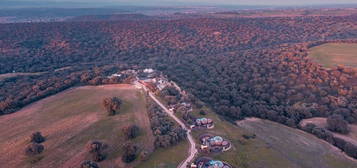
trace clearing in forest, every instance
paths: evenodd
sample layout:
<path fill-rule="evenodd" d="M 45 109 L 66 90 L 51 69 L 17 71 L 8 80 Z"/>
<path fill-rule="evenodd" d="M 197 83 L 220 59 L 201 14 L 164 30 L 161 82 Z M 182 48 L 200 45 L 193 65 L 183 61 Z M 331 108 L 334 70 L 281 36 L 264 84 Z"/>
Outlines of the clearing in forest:
<path fill-rule="evenodd" d="M 342 65 L 350 67 L 357 68 L 357 43 L 326 43 L 328 44 L 319 45 L 321 46 L 312 47 L 309 52 L 309 57 L 323 66 L 329 68 L 331 68 L 337 65 Z"/>

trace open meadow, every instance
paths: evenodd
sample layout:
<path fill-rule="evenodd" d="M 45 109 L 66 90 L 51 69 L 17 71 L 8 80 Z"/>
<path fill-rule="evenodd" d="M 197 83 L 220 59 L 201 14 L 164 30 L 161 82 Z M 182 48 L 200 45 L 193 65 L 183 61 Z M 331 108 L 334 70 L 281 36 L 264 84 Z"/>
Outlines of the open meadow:
<path fill-rule="evenodd" d="M 270 121 L 254 118 L 251 118 L 236 122 L 239 127 L 256 134 L 257 138 L 264 142 L 269 149 L 277 152 L 282 160 L 287 160 L 289 164 L 287 167 L 302 168 L 314 167 L 335 168 L 354 168 L 357 166 L 357 162 L 353 159 L 349 158 L 337 148 L 318 138 L 311 134 Z"/>
<path fill-rule="evenodd" d="M 99 163 L 100 167 L 143 167 L 143 165 L 171 165 L 176 166 L 184 157 L 185 151 L 182 157 L 168 157 L 162 154 L 167 151 L 179 149 L 186 151 L 187 144 L 183 143 L 174 147 L 163 150 L 158 150 L 152 154 L 146 162 L 139 160 L 126 166 L 121 160 L 122 150 L 122 146 L 125 142 L 125 138 L 121 130 L 124 126 L 134 124 L 138 125 L 141 129 L 140 136 L 133 140 L 143 150 L 153 152 L 154 148 L 153 143 L 154 139 L 147 114 L 146 99 L 142 92 L 131 85 L 106 85 L 104 86 L 88 86 L 70 89 L 30 105 L 16 113 L 4 116 L 0 120 L 0 143 L 0 161 L 1 167 L 33 167 L 46 168 L 50 167 L 77 168 L 83 160 L 88 159 L 86 153 L 86 144 L 93 140 L 101 141 L 108 145 L 106 160 Z M 32 157 L 28 157 L 24 155 L 25 148 L 30 141 L 30 135 L 36 131 L 40 131 L 45 136 L 46 140 L 43 144 L 45 148 L 44 152 L 38 156 Z M 123 101 L 123 103 L 119 113 L 113 116 L 108 116 L 103 107 L 102 102 L 105 97 L 119 96 Z M 170 159 L 160 159 L 156 157 L 164 158 L 166 157 Z M 153 160 L 161 161 L 155 163 Z"/>
<path fill-rule="evenodd" d="M 323 66 L 329 68 L 331 68 L 337 65 L 342 65 L 350 67 L 357 68 L 357 44 L 341 43 L 329 43 L 311 48 L 309 53 L 309 57 L 311 58 L 318 63 L 319 63 Z"/>

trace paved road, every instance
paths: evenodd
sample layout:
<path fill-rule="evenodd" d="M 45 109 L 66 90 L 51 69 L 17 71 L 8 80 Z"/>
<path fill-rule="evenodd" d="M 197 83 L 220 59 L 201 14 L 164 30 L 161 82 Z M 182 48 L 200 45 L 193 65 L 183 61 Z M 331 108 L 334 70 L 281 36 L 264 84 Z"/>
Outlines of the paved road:
<path fill-rule="evenodd" d="M 134 82 L 135 86 L 139 88 L 143 88 L 146 91 L 148 91 L 149 95 L 164 111 L 172 118 L 183 128 L 187 131 L 187 137 L 189 141 L 190 144 L 189 155 L 185 160 L 181 162 L 177 168 L 186 168 L 189 163 L 193 160 L 195 156 L 198 152 L 197 148 L 196 150 L 196 145 L 194 140 L 191 134 L 191 130 L 188 128 L 186 126 L 182 121 L 173 114 L 173 112 L 168 109 L 157 99 L 153 93 L 148 90 L 145 86 L 138 82 Z"/>

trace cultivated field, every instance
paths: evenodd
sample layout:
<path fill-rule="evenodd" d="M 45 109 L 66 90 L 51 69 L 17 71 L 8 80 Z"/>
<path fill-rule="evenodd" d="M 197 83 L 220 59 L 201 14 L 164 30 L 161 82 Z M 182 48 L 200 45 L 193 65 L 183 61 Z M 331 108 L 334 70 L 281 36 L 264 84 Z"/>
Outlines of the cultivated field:
<path fill-rule="evenodd" d="M 297 168 L 313 168 L 317 167 L 330 168 L 353 168 L 357 167 L 357 161 L 351 159 L 346 157 L 340 150 L 336 148 L 324 141 L 319 139 L 314 136 L 299 130 L 295 129 L 273 122 L 254 118 L 250 118 L 242 121 L 236 122 L 239 127 L 249 131 L 257 135 L 257 138 L 264 142 L 264 145 L 270 150 L 274 151 L 278 153 L 281 160 L 276 162 L 284 161 L 287 163 L 286 167 Z"/>
<path fill-rule="evenodd" d="M 141 135 L 134 141 L 145 149 L 151 151 L 153 150 L 153 137 L 146 111 L 146 101 L 144 95 L 138 90 L 130 85 L 110 85 L 94 87 L 90 86 L 71 89 L 37 102 L 13 114 L 0 117 L 0 156 L 0 163 L 1 167 L 40 167 L 38 168 L 61 167 L 66 168 L 73 167 L 77 167 L 86 157 L 85 145 L 92 140 L 99 140 L 104 142 L 109 145 L 107 159 L 99 164 L 102 167 L 131 167 L 138 164 L 124 165 L 121 160 L 122 148 L 124 140 L 121 129 L 124 125 L 136 123 L 142 129 Z M 29 158 L 24 155 L 24 150 L 29 141 L 29 136 L 35 131 L 41 131 L 47 139 L 44 143 L 45 151 L 39 156 L 33 158 Z M 111 96 L 119 96 L 124 102 L 120 113 L 114 116 L 109 117 L 105 112 L 102 103 L 103 98 Z"/>
<path fill-rule="evenodd" d="M 309 53 L 309 57 L 313 59 L 315 61 L 328 68 L 335 67 L 333 66 L 339 65 L 343 65 L 345 66 L 357 68 L 357 44 L 337 43 L 327 43 L 329 44 L 325 44 L 311 48 Z"/>

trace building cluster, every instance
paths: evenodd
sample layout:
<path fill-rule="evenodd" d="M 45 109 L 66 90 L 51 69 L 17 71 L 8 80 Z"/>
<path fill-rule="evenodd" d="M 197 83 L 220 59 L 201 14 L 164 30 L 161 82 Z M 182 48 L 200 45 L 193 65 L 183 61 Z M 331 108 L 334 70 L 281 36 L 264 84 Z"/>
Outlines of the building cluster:
<path fill-rule="evenodd" d="M 213 159 L 206 157 L 200 157 L 202 158 L 198 158 L 195 162 L 190 165 L 190 168 L 232 168 L 232 166 L 227 163 L 223 162 L 224 161 L 214 160 Z"/>
<path fill-rule="evenodd" d="M 164 89 L 166 87 L 172 85 L 172 83 L 167 80 L 167 79 L 161 72 L 151 69 L 146 69 L 137 71 L 137 76 L 140 82 L 153 92 L 160 91 Z"/>
<path fill-rule="evenodd" d="M 177 103 L 169 105 L 169 110 L 173 112 L 179 111 L 185 113 L 192 112 L 193 108 L 191 103 L 187 101 L 187 95 L 185 91 L 181 90 L 178 85 L 173 82 L 169 81 L 162 73 L 153 69 L 147 68 L 149 69 L 137 70 L 127 70 L 120 73 L 122 74 L 114 74 L 111 76 L 117 76 L 119 77 L 124 74 L 130 76 L 134 76 L 142 84 L 152 92 L 160 91 L 167 87 L 173 87 L 177 89 L 181 95 L 180 99 Z M 209 152 L 220 152 L 229 150 L 231 147 L 231 143 L 219 136 L 215 136 L 206 134 L 206 135 L 201 136 L 200 140 L 201 144 L 201 150 Z M 195 162 L 191 163 L 188 167 L 193 168 L 231 168 L 233 167 L 224 162 L 204 157 L 205 158 L 198 158 Z M 193 124 L 191 125 L 191 129 L 203 128 L 204 129 L 210 129 L 214 128 L 214 123 L 212 119 L 206 118 L 193 118 Z"/>
<path fill-rule="evenodd" d="M 197 120 L 196 118 L 194 125 L 191 125 L 191 128 L 205 128 L 210 129 L 214 128 L 214 123 L 212 119 L 206 118 L 198 118 Z"/>
<path fill-rule="evenodd" d="M 209 134 L 205 134 L 200 137 L 201 147 L 200 146 L 201 151 L 206 152 L 221 152 L 228 151 L 231 147 L 231 143 L 227 140 L 223 138 L 220 136 L 214 136 Z"/>

